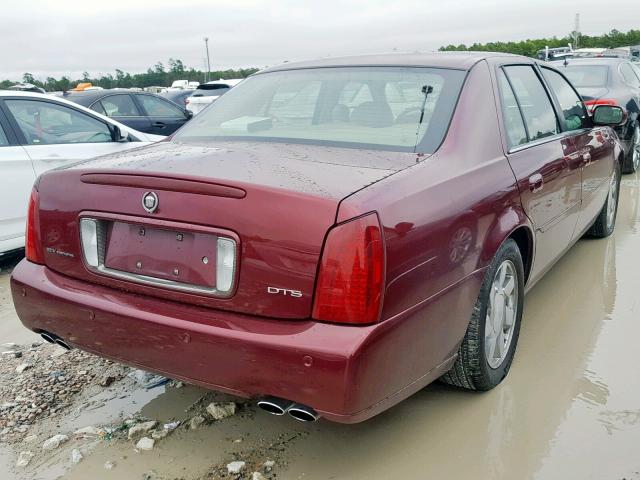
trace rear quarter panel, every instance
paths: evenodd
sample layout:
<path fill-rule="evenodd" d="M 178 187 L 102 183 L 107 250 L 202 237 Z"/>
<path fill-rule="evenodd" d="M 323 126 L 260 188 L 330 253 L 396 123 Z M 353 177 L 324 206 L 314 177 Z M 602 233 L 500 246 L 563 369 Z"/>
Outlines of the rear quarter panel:
<path fill-rule="evenodd" d="M 454 356 L 466 330 L 485 270 L 502 242 L 517 226 L 528 225 L 528 221 L 522 210 L 514 175 L 503 153 L 491 80 L 487 63 L 481 62 L 470 71 L 444 143 L 434 155 L 426 159 L 416 154 L 416 165 L 360 191 L 343 201 L 339 209 L 338 220 L 345 220 L 358 213 L 377 210 L 382 224 L 386 246 L 386 288 L 382 315 L 384 327 L 379 330 L 394 338 L 378 351 L 378 363 L 382 369 L 386 359 L 396 356 L 394 368 L 400 383 L 418 379 L 432 369 Z"/>

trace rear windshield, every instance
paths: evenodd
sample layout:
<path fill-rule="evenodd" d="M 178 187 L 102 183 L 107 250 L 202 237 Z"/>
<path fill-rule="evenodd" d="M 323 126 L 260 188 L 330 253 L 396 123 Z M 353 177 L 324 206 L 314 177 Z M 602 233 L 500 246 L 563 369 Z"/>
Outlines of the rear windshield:
<path fill-rule="evenodd" d="M 594 66 L 596 65 L 570 65 L 565 68 L 562 71 L 575 87 L 605 87 L 607 84 L 609 67 L 604 65 Z"/>
<path fill-rule="evenodd" d="M 347 68 L 323 68 L 283 71 L 256 75 L 245 80 L 188 123 L 174 138 L 179 140 L 240 139 L 287 142 L 432 153 L 439 146 L 446 131 L 465 76 L 463 71 L 432 68 L 370 67 L 351 67 Z"/>
<path fill-rule="evenodd" d="M 207 88 L 201 88 L 202 86 L 195 90 L 193 94 L 194 97 L 211 96 L 220 96 L 228 92 L 231 87 L 224 85 L 217 84 L 215 85 L 206 85 Z"/>

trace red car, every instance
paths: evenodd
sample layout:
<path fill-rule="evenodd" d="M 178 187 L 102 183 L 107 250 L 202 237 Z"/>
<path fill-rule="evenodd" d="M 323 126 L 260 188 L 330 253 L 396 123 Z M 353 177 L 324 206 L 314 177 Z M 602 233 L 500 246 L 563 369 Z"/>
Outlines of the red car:
<path fill-rule="evenodd" d="M 363 421 L 394 405 L 436 379 L 470 389 L 487 390 L 502 382 L 514 357 L 525 293 L 583 234 L 604 238 L 615 229 L 622 151 L 611 127 L 624 121 L 622 109 L 604 104 L 589 114 L 572 85 L 555 69 L 525 57 L 485 53 L 443 54 L 370 56 L 285 64 L 251 76 L 176 133 L 170 140 L 44 174 L 35 185 L 29 208 L 26 257 L 14 271 L 11 284 L 16 309 L 25 326 L 62 345 L 76 347 L 141 368 L 210 388 L 256 399 L 265 410 L 303 420 L 327 419 L 346 423 Z"/>

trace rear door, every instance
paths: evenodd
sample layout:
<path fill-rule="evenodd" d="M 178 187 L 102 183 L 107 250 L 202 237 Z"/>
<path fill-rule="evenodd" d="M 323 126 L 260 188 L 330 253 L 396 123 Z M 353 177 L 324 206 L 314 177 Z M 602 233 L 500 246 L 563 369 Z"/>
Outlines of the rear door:
<path fill-rule="evenodd" d="M 140 145 L 138 142 L 114 142 L 108 124 L 102 120 L 67 105 L 43 98 L 31 98 L 17 97 L 4 100 L 5 111 L 19 142 L 30 157 L 36 176 L 51 169 L 100 155 L 122 151 Z"/>
<path fill-rule="evenodd" d="M 591 128 L 591 120 L 579 95 L 566 79 L 559 73 L 543 66 L 541 70 L 557 103 L 561 127 L 565 134 L 561 140 L 564 155 L 570 166 L 579 165 L 581 170 L 582 202 L 582 210 L 576 231 L 577 236 L 589 227 L 602 208 L 608 192 L 607 186 L 612 174 L 615 160 L 614 145 L 610 128 L 600 127 Z"/>
<path fill-rule="evenodd" d="M 0 253 L 24 246 L 25 225 L 29 196 L 36 177 L 31 160 L 22 146 L 18 144 L 16 136 L 8 122 L 2 108 L 2 102 L 0 102 L 0 173 L 3 180 L 3 185 L 0 189 Z"/>
<path fill-rule="evenodd" d="M 534 65 L 508 65 L 498 69 L 498 85 L 500 93 L 507 146 L 507 157 L 516 177 L 524 209 L 535 227 L 536 246 L 530 281 L 535 282 L 570 245 L 580 212 L 581 196 L 581 182 L 580 165 L 570 163 L 563 152 L 560 126 L 550 97 Z"/>
<path fill-rule="evenodd" d="M 181 109 L 171 102 L 160 97 L 148 94 L 133 94 L 137 102 L 138 106 L 150 121 L 152 134 L 163 135 L 170 135 L 183 125 L 189 118 L 184 110 Z"/>
<path fill-rule="evenodd" d="M 143 133 L 153 133 L 150 120 L 138 106 L 131 95 L 127 93 L 121 93 L 103 97 L 91 106 L 92 109 L 115 120 Z"/>

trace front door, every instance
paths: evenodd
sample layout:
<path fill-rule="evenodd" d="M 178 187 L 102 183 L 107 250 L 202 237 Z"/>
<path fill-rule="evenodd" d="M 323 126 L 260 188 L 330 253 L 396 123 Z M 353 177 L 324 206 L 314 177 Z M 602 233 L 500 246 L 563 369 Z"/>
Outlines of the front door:
<path fill-rule="evenodd" d="M 0 170 L 3 181 L 3 186 L 0 190 L 0 253 L 23 247 L 24 243 L 25 227 L 29 198 L 36 177 L 31 161 L 23 147 L 17 144 L 8 124 L 3 120 L 3 114 L 0 110 Z"/>
<path fill-rule="evenodd" d="M 511 65 L 498 69 L 498 80 L 508 147 L 507 157 L 516 177 L 523 207 L 535 228 L 536 244 L 534 260 L 530 276 L 530 284 L 534 283 L 555 261 L 571 243 L 581 209 L 581 165 L 569 162 L 562 148 L 560 126 L 551 100 L 534 65 Z"/>

